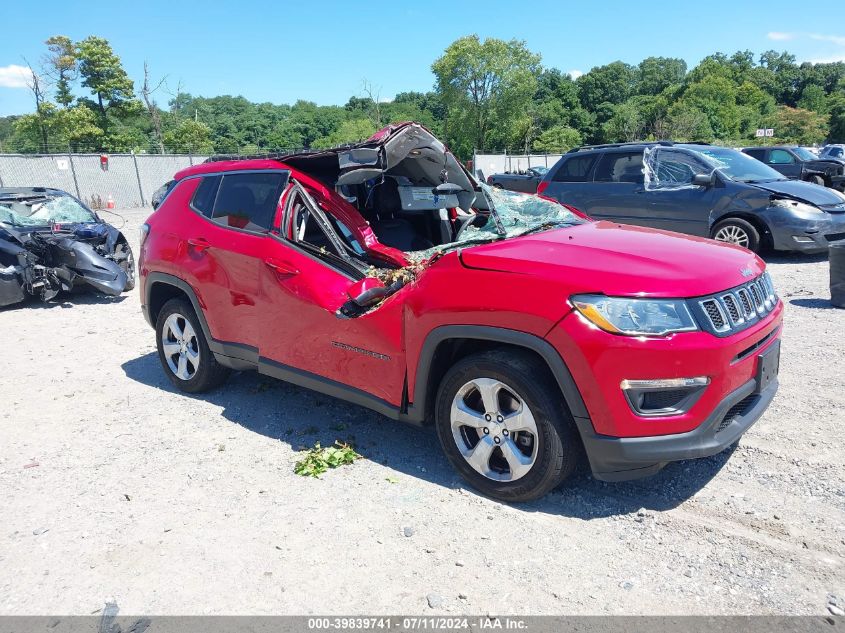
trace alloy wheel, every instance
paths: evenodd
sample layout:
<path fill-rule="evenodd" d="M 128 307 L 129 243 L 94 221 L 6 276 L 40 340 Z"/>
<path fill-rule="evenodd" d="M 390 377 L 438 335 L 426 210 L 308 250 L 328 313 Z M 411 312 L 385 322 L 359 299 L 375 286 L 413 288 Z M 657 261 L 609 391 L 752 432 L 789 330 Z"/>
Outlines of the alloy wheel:
<path fill-rule="evenodd" d="M 199 367 L 200 357 L 199 346 L 196 333 L 193 327 L 186 317 L 178 313 L 173 313 L 166 319 L 162 332 L 162 349 L 168 366 L 175 376 L 184 381 L 190 380 L 196 373 Z"/>
<path fill-rule="evenodd" d="M 728 225 L 719 229 L 714 237 L 715 240 L 733 244 L 747 248 L 748 248 L 750 242 L 750 238 L 747 232 L 741 227 L 734 225 Z"/>
<path fill-rule="evenodd" d="M 533 414 L 523 399 L 514 389 L 501 381 L 489 378 L 476 378 L 466 383 L 458 390 L 451 405 L 450 420 L 453 438 L 460 453 L 471 467 L 485 477 L 495 481 L 509 482 L 518 480 L 529 472 L 537 459 L 538 447 L 538 430 Z"/>

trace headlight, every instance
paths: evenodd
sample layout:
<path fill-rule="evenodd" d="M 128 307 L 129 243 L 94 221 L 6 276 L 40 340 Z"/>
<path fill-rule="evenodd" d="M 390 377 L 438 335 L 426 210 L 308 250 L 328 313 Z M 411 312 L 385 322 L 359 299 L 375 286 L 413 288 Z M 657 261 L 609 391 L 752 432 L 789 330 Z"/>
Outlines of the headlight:
<path fill-rule="evenodd" d="M 578 312 L 589 321 L 606 332 L 632 336 L 642 335 L 649 336 L 660 336 L 675 332 L 693 331 L 699 329 L 684 300 L 646 299 L 620 298 L 601 295 L 579 295 L 571 298 L 571 302 Z"/>
<path fill-rule="evenodd" d="M 798 212 L 809 213 L 823 213 L 822 210 L 814 205 L 805 203 L 790 199 L 782 199 L 778 198 L 776 199 L 772 199 L 770 203 L 772 207 L 778 207 Z"/>

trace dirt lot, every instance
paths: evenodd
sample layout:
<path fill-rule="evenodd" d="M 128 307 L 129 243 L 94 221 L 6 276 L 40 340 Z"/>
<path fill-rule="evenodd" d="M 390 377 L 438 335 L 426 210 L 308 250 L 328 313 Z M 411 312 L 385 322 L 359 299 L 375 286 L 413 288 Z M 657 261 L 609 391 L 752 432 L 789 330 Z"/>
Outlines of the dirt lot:
<path fill-rule="evenodd" d="M 197 398 L 175 392 L 158 366 L 152 331 L 142 319 L 136 292 L 115 300 L 84 296 L 0 311 L 3 338 L 0 437 L 0 614 L 90 614 L 113 600 L 123 613 L 187 614 L 434 613 L 563 614 L 661 614 L 772 613 L 825 614 L 845 608 L 845 468 L 842 446 L 845 412 L 845 314 L 827 303 L 827 262 L 824 258 L 772 257 L 771 272 L 787 307 L 779 393 L 771 408 L 733 450 L 708 459 L 675 464 L 649 480 L 607 485 L 582 474 L 540 502 L 515 507 L 487 500 L 462 487 L 440 451 L 434 434 L 399 425 L 369 411 L 254 374 L 237 374 L 224 389 Z M 366 459 L 312 480 L 292 473 L 298 448 L 352 437 Z M 125 232 L 134 241 L 146 211 L 131 210 Z"/>

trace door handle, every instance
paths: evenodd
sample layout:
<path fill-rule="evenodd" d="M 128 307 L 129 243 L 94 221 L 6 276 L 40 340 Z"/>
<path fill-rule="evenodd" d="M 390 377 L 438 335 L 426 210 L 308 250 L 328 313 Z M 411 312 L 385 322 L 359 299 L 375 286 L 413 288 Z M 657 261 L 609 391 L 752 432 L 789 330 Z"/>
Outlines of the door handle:
<path fill-rule="evenodd" d="M 297 275 L 299 272 L 294 266 L 287 262 L 281 261 L 271 258 L 264 261 L 265 265 L 266 265 L 277 273 L 283 275 Z"/>
<path fill-rule="evenodd" d="M 202 252 L 210 247 L 210 243 L 204 238 L 188 238 L 188 243 L 192 248 L 198 252 Z"/>

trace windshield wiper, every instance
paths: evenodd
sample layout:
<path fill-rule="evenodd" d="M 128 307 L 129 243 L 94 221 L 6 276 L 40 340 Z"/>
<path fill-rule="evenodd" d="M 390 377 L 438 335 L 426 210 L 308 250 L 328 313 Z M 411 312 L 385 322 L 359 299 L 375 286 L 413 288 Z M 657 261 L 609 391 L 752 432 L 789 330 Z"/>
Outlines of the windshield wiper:
<path fill-rule="evenodd" d="M 481 190 L 487 202 L 489 211 L 494 221 L 496 231 L 500 236 L 505 237 L 507 232 L 490 195 L 485 190 L 482 186 Z"/>
<path fill-rule="evenodd" d="M 544 231 L 554 228 L 568 226 L 572 226 L 576 224 L 575 222 L 560 220 L 550 220 L 539 225 L 528 229 L 513 236 L 516 237 Z"/>

